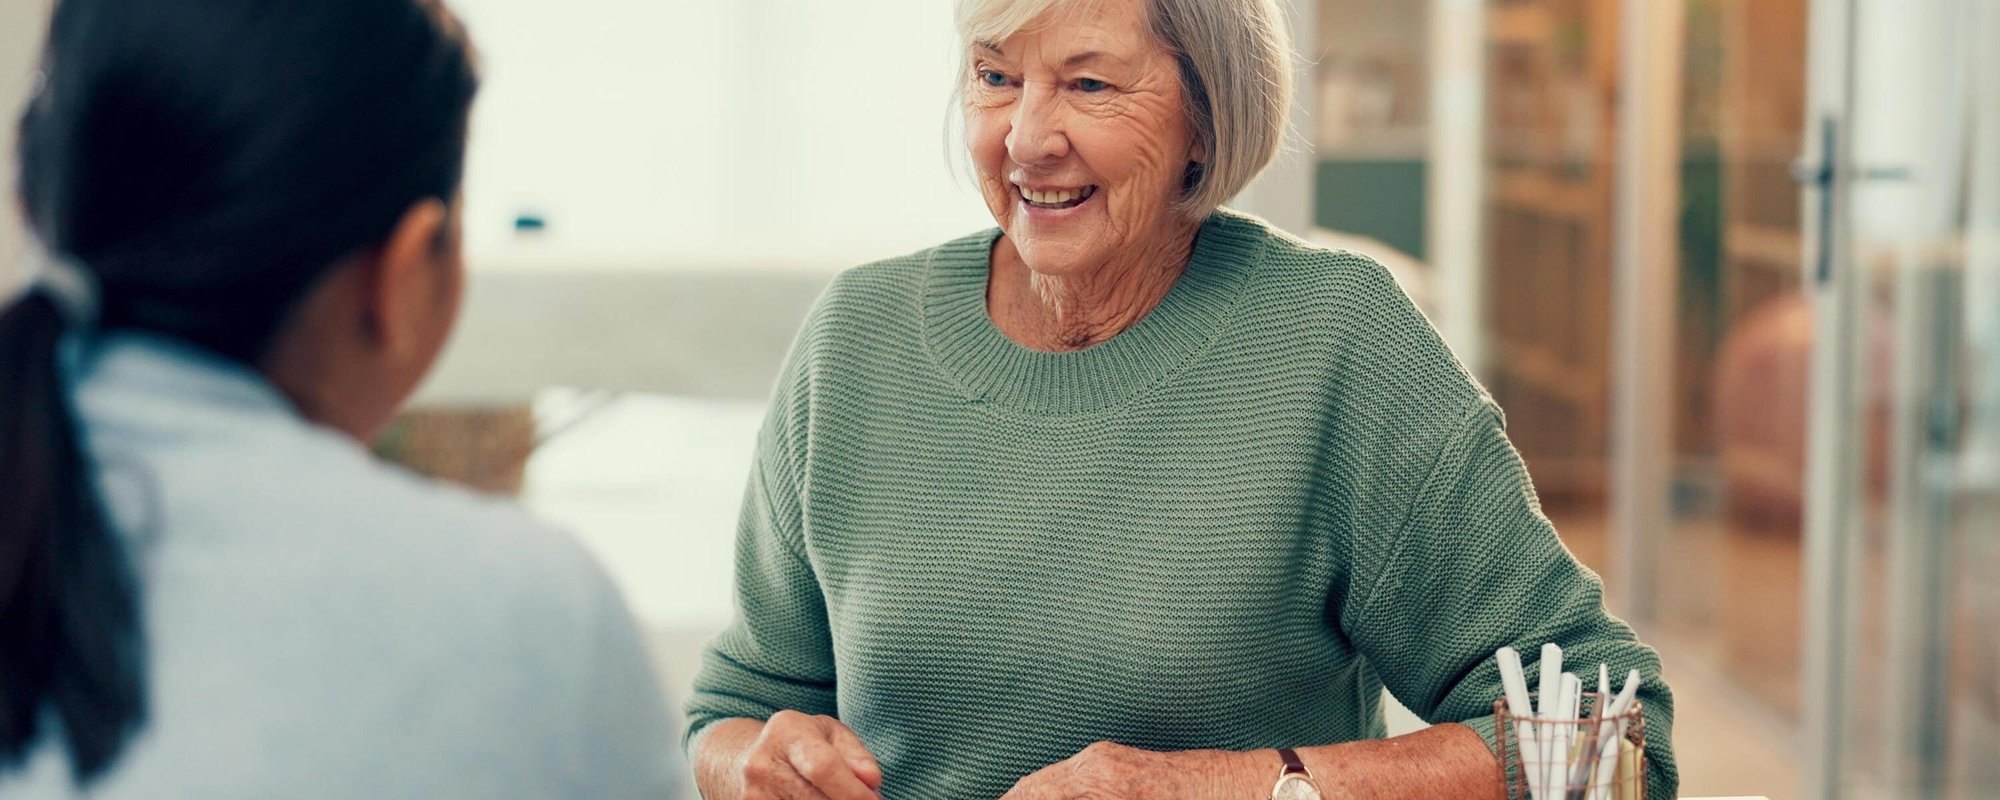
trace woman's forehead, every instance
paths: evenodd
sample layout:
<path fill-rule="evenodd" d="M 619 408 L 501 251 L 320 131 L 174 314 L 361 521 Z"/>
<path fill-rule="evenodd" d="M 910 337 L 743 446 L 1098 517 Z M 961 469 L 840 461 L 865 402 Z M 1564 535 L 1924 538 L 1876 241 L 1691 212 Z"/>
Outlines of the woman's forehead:
<path fill-rule="evenodd" d="M 1158 47 L 1151 34 L 1144 0 L 1055 0 L 1051 2 L 1017 0 L 1016 12 L 1023 6 L 1038 9 L 1040 13 L 1006 31 L 993 30 L 986 36 L 971 37 L 973 49 L 1012 58 L 1031 58 L 1058 66 L 1093 61 L 1134 63 Z"/>

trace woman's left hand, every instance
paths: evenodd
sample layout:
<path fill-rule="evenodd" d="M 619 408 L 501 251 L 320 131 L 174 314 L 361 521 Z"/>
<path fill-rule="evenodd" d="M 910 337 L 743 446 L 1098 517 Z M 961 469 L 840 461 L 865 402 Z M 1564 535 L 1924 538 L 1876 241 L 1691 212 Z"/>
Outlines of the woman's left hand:
<path fill-rule="evenodd" d="M 1245 754 L 1222 751 L 1155 752 L 1099 741 L 1072 757 L 1042 769 L 1021 779 L 1000 800 L 1158 800 L 1162 798 L 1197 800 L 1254 796 L 1245 792 L 1242 762 Z"/>

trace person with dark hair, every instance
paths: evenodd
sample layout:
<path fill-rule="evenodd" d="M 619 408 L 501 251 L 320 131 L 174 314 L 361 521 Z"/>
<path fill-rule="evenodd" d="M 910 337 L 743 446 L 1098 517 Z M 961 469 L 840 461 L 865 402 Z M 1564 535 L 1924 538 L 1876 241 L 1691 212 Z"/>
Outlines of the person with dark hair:
<path fill-rule="evenodd" d="M 371 459 L 366 447 L 431 366 L 455 319 L 463 277 L 456 207 L 470 112 L 478 81 L 470 43 L 450 12 L 433 0 L 62 0 L 55 9 L 34 93 L 20 121 L 18 204 L 49 263 L 0 316 L 0 797 L 663 797 L 684 783 L 673 722 L 623 599 L 576 541 L 503 503 L 426 482 Z"/>

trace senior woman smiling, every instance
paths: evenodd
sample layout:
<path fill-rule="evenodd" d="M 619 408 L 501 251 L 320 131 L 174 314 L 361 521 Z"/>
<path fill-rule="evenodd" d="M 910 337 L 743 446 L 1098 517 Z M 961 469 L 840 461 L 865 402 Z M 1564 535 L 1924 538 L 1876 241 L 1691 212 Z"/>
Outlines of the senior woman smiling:
<path fill-rule="evenodd" d="M 1563 644 L 1572 663 L 1642 671 L 1653 797 L 1672 798 L 1671 701 L 1656 655 L 1603 609 L 1601 581 L 1571 558 L 1544 517 L 1495 407 L 1381 267 L 1361 256 L 1319 250 L 1221 206 L 1268 163 L 1281 143 L 1290 81 L 1289 47 L 1272 0 L 960 0 L 963 117 L 971 159 L 998 229 L 842 274 L 806 321 L 774 396 L 744 501 L 737 556 L 738 621 L 709 647 L 690 702 L 688 744 L 707 798 L 741 798 L 1280 798 L 1499 796 L 1503 789 L 1492 750 L 1495 648 Z M 1435 726 L 1383 740 L 1382 687 Z"/>

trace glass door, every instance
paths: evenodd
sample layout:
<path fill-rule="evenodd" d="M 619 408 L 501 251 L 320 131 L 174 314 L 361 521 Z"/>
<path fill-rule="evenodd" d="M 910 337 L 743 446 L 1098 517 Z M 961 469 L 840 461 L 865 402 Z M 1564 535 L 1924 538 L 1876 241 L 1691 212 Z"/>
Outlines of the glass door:
<path fill-rule="evenodd" d="M 1799 175 L 1808 181 L 1809 282 L 1817 317 L 1808 468 L 1806 688 L 1802 698 L 1808 743 L 1810 796 L 1968 798 L 2000 795 L 2000 590 L 2000 478 L 1996 411 L 2000 405 L 2000 126 L 2000 63 L 1989 43 L 2000 39 L 2000 7 L 1976 0 L 1814 0 L 1808 152 Z"/>
<path fill-rule="evenodd" d="M 1666 526 L 1654 569 L 1652 604 L 1657 631 L 1675 645 L 1674 661 L 1717 676 L 1745 699 L 1727 710 L 1730 727 L 1741 730 L 1756 724 L 1786 732 L 1796 725 L 1799 693 L 1805 458 L 1815 320 L 1803 264 L 1804 219 L 1792 170 L 1806 123 L 1808 0 L 1688 0 L 1681 63 L 1677 261 L 1674 288 L 1671 399 L 1664 405 L 1671 446 Z"/>

